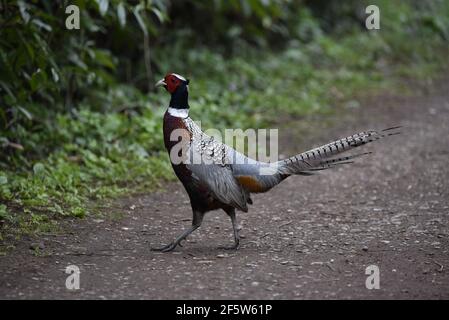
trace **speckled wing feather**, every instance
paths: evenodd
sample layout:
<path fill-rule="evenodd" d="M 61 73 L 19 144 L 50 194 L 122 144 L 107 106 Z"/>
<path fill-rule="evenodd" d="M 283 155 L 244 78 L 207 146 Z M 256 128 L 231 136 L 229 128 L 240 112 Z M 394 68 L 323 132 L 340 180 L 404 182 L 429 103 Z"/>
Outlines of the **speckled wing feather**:
<path fill-rule="evenodd" d="M 233 149 L 205 134 L 199 128 L 190 118 L 184 119 L 186 126 L 192 135 L 191 143 L 188 152 L 189 156 L 189 160 L 186 164 L 187 168 L 192 172 L 192 177 L 199 183 L 206 185 L 215 198 L 225 204 L 227 204 L 246 212 L 247 210 L 248 194 L 234 176 L 231 158 L 233 155 Z"/>

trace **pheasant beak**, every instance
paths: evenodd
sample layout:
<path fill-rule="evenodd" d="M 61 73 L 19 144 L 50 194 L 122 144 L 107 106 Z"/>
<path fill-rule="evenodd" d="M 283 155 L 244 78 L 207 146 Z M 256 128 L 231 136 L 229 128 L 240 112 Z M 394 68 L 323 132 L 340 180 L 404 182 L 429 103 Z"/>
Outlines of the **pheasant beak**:
<path fill-rule="evenodd" d="M 158 81 L 155 85 L 155 87 L 166 86 L 167 84 L 165 81 L 165 79 L 162 79 Z"/>

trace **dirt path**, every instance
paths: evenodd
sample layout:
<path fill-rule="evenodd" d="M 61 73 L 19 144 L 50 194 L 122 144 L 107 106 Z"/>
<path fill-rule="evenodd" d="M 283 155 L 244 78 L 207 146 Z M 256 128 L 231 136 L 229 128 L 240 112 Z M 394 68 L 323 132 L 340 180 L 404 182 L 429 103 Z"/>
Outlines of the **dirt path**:
<path fill-rule="evenodd" d="M 311 177 L 292 177 L 267 194 L 254 196 L 254 204 L 248 214 L 239 214 L 243 244 L 238 252 L 227 252 L 216 248 L 220 245 L 232 243 L 231 223 L 223 212 L 214 212 L 207 215 L 203 226 L 173 253 L 163 254 L 149 251 L 149 246 L 169 242 L 190 223 L 191 215 L 187 197 L 179 184 L 169 185 L 169 191 L 119 201 L 113 211 L 124 215 L 123 219 L 114 220 L 90 219 L 71 222 L 67 229 L 72 231 L 62 235 L 43 237 L 41 255 L 36 256 L 28 247 L 34 240 L 22 240 L 13 253 L 0 259 L 0 298 L 74 298 L 103 299 L 126 298 L 160 299 L 235 298 L 267 299 L 340 298 L 449 298 L 449 79 L 440 82 L 434 92 L 408 97 L 385 96 L 368 99 L 367 104 L 351 113 L 350 118 L 331 128 L 318 127 L 300 146 L 290 145 L 294 139 L 285 135 L 296 130 L 284 130 L 284 153 L 292 153 L 362 129 L 380 129 L 398 124 L 405 126 L 403 134 L 365 148 L 376 152 L 372 156 L 359 160 L 357 164 Z M 65 266 L 76 264 L 81 270 L 80 290 L 70 291 L 65 288 Z M 380 289 L 367 290 L 365 286 L 365 267 L 376 264 L 380 271 Z"/>

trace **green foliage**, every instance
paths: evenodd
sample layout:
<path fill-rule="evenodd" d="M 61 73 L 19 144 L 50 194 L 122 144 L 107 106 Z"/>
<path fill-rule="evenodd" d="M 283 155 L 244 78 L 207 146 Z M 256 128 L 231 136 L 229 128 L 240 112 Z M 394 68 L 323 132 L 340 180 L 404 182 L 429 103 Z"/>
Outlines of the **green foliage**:
<path fill-rule="evenodd" d="M 204 1 L 122 1 L 116 0 L 72 1 L 81 8 L 81 30 L 65 29 L 65 11 L 68 1 L 7 1 L 0 2 L 0 223 L 20 226 L 29 232 L 51 230 L 59 217 L 83 217 L 98 210 L 91 203 L 131 192 L 154 190 L 161 181 L 174 179 L 163 145 L 161 120 L 168 97 L 163 93 L 152 92 L 153 80 L 171 70 L 191 77 L 191 98 L 192 116 L 202 121 L 203 128 L 244 128 L 265 126 L 284 118 L 334 110 L 336 105 L 347 102 L 355 92 L 385 85 L 386 81 L 400 76 L 427 77 L 446 64 L 449 29 L 449 2 L 440 0 L 393 3 L 387 0 L 375 1 L 381 10 L 381 31 L 364 30 L 366 1 L 315 1 L 311 2 L 275 0 L 230 1 L 226 0 Z"/>
<path fill-rule="evenodd" d="M 6 220 L 8 218 L 8 214 L 6 205 L 2 204 L 0 204 L 0 220 Z"/>
<path fill-rule="evenodd" d="M 141 190 L 153 190 L 158 187 L 161 180 L 168 180 L 173 177 L 165 154 L 160 154 L 156 149 L 161 149 L 160 142 L 151 138 L 154 132 L 160 138 L 161 127 L 156 125 L 157 121 L 150 121 L 152 112 L 147 112 L 146 116 L 130 118 L 123 114 L 111 114 L 107 116 L 81 108 L 77 121 L 71 121 L 69 116 L 59 115 L 54 128 L 58 133 L 62 144 L 60 149 L 52 153 L 40 162 L 35 162 L 30 171 L 17 172 L 11 171 L 2 172 L 0 176 L 0 198 L 6 200 L 11 208 L 32 208 L 32 212 L 41 212 L 53 217 L 69 216 L 82 217 L 87 213 L 87 203 L 91 200 L 103 199 L 130 191 L 131 186 L 134 192 Z M 155 150 L 150 157 L 147 150 Z"/>

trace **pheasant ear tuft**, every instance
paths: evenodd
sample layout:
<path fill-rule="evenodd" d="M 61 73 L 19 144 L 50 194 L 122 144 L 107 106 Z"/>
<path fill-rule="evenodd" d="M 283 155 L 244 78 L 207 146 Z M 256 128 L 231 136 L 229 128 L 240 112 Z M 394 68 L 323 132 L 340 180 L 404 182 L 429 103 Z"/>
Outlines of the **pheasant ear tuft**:
<path fill-rule="evenodd" d="M 190 81 L 189 79 L 186 79 L 186 85 L 188 85 Z"/>

